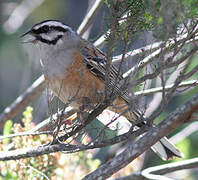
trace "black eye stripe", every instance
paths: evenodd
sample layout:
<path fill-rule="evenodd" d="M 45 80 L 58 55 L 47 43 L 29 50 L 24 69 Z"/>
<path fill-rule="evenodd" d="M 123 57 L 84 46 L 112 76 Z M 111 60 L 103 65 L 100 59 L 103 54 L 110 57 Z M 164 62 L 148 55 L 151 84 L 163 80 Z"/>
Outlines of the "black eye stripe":
<path fill-rule="evenodd" d="M 37 37 L 37 40 L 39 40 L 44 43 L 51 45 L 52 43 L 54 46 L 61 37 L 62 39 L 62 35 L 58 35 L 54 40 L 49 40 L 45 39 L 40 36 Z"/>
<path fill-rule="evenodd" d="M 52 26 L 52 30 L 53 29 L 60 32 L 67 32 L 69 30 L 64 28 L 63 27 L 57 26 Z"/>
<path fill-rule="evenodd" d="M 59 26 L 49 26 L 45 25 L 37 29 L 34 29 L 33 27 L 32 31 L 33 33 L 38 34 L 47 33 L 51 31 L 66 32 L 69 30 Z"/>
<path fill-rule="evenodd" d="M 47 33 L 49 30 L 49 26 L 46 25 L 41 28 L 44 33 Z"/>

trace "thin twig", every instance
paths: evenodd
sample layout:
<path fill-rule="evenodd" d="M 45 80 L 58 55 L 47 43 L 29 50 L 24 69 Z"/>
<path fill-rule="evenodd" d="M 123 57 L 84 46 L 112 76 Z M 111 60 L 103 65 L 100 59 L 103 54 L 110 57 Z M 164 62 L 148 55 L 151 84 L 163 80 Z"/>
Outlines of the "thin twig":
<path fill-rule="evenodd" d="M 45 134 L 53 134 L 53 131 L 44 131 L 40 132 L 24 132 L 12 134 L 1 136 L 0 135 L 0 140 L 6 139 L 7 138 L 11 138 L 23 136 L 35 136 Z"/>
<path fill-rule="evenodd" d="M 32 157 L 50 153 L 57 152 L 61 151 L 67 153 L 73 153 L 85 150 L 91 149 L 100 148 L 115 144 L 125 141 L 130 140 L 128 139 L 133 139 L 138 136 L 145 132 L 147 129 L 146 125 L 145 127 L 142 128 L 136 131 L 130 131 L 121 135 L 115 137 L 110 139 L 106 139 L 100 142 L 94 142 L 90 143 L 87 145 L 82 145 L 76 146 L 78 145 L 64 144 L 49 144 L 35 147 L 18 149 L 16 150 L 9 151 L 5 153 L 6 152 L 0 152 L 0 160 L 4 161 L 7 160 L 15 160 L 23 158 Z"/>
<path fill-rule="evenodd" d="M 102 48 L 104 45 L 106 41 L 106 35 L 110 33 L 110 30 L 107 30 L 107 32 L 99 37 L 94 43 L 94 47 L 95 46 L 99 48 Z M 124 15 L 118 23 L 121 24 L 127 21 L 126 20 L 125 18 L 128 16 Z"/>
<path fill-rule="evenodd" d="M 17 162 L 22 166 L 26 168 L 29 168 L 33 171 L 37 173 L 41 176 L 48 180 L 50 180 L 47 176 L 47 175 L 35 168 L 29 164 L 28 165 L 24 163 L 23 163 L 20 161 Z"/>
<path fill-rule="evenodd" d="M 130 51 L 126 53 L 125 58 L 131 57 L 131 58 L 137 55 L 141 55 L 149 51 L 150 52 L 151 52 L 160 48 L 163 43 L 164 45 L 165 41 L 158 41 L 160 42 L 155 42 L 140 48 Z M 94 45 L 99 48 L 102 48 L 106 39 L 106 35 L 105 34 L 109 34 L 110 31 L 107 31 L 107 32 L 99 38 L 94 42 Z M 185 43 L 189 44 L 188 43 L 196 42 L 198 39 L 198 35 L 196 33 L 198 32 L 195 32 L 195 37 L 191 37 L 191 39 Z M 117 63 L 117 62 L 121 61 L 122 57 L 122 55 L 118 55 L 114 57 L 113 58 L 113 63 Z M 187 36 L 187 34 L 185 34 L 177 38 L 176 39 L 177 42 L 182 42 Z M 175 44 L 175 39 L 168 39 L 167 42 L 171 44 Z M 120 22 L 119 20 L 119 23 L 123 23 L 125 21 Z"/>
<path fill-rule="evenodd" d="M 62 111 L 60 111 L 60 112 L 53 115 L 52 114 L 52 118 L 50 117 L 38 124 L 33 128 L 32 128 L 30 132 L 35 132 L 39 131 L 40 133 L 40 131 L 49 130 L 49 129 L 53 130 L 57 127 L 55 125 L 58 119 L 58 118 L 62 113 Z M 73 108 L 69 107 L 65 109 L 63 118 L 66 119 L 68 118 L 75 113 L 76 113 L 76 109 L 71 109 Z"/>
<path fill-rule="evenodd" d="M 194 122 L 192 123 L 185 128 L 183 129 L 179 132 L 170 138 L 170 141 L 176 144 L 177 143 L 181 141 L 189 136 L 195 132 L 197 132 L 198 130 L 198 122 Z"/>
<path fill-rule="evenodd" d="M 170 163 L 153 167 L 148 168 L 143 170 L 140 172 L 133 173 L 127 176 L 122 177 L 114 179 L 115 180 L 132 180 L 130 179 L 137 180 L 143 180 L 147 179 L 154 180 L 158 179 L 163 180 L 173 180 L 172 178 L 168 178 L 164 176 L 160 175 L 155 175 L 158 174 L 164 174 L 174 172 L 178 170 L 189 169 L 193 168 L 197 168 L 198 166 L 198 158 L 192 158 L 192 159 L 180 161 L 178 162 Z"/>
<path fill-rule="evenodd" d="M 11 14 L 8 19 L 3 25 L 3 29 L 6 33 L 11 34 L 15 33 L 20 27 L 28 16 L 39 6 L 45 1 L 43 0 L 30 0 L 32 1 L 27 0 L 23 0 L 14 10 Z"/>
<path fill-rule="evenodd" d="M 142 176 L 141 172 L 136 172 L 134 173 L 133 173 L 129 175 L 116 178 L 113 180 L 144 180 L 146 179 Z"/>
<path fill-rule="evenodd" d="M 165 103 L 166 99 L 165 92 L 166 92 L 171 89 L 171 88 L 167 89 L 166 86 L 169 86 L 167 85 L 172 84 L 172 89 L 175 86 L 173 85 L 176 80 L 179 75 L 180 77 L 180 74 L 183 69 L 188 62 L 186 61 L 182 62 L 184 63 L 179 64 L 179 66 L 177 68 L 164 83 L 164 85 L 161 90 L 162 93 L 158 93 L 154 94 L 152 101 L 150 102 L 147 109 L 146 108 L 145 116 L 148 117 L 152 114 L 161 103 Z M 179 86 L 178 84 L 177 89 Z"/>
<path fill-rule="evenodd" d="M 144 95 L 142 96 L 150 95 L 160 92 L 164 91 L 163 90 L 163 87 L 156 87 L 158 88 L 153 88 L 140 91 L 133 93 L 137 96 L 141 96 Z M 193 87 L 198 85 L 198 80 L 192 80 L 184 82 L 183 82 L 179 84 L 177 88 L 189 87 Z M 170 90 L 174 85 L 175 84 L 168 84 L 170 85 L 166 85 L 164 89 L 166 91 Z"/>
<path fill-rule="evenodd" d="M 136 83 L 137 85 L 142 83 L 143 82 L 144 82 L 149 79 L 153 79 L 158 76 L 161 72 L 161 68 L 159 67 L 157 67 L 153 73 L 147 74 L 143 76 L 138 79 L 137 79 Z M 178 64 L 175 64 L 175 66 L 177 66 L 181 63 L 185 61 L 193 55 L 194 55 L 197 50 L 198 50 L 198 46 L 194 46 L 193 48 L 180 58 L 178 60 Z M 169 67 L 170 61 L 169 63 L 170 59 L 173 60 L 173 58 L 171 57 L 169 58 L 165 61 L 163 63 L 164 69 L 171 68 Z M 128 72 L 125 78 L 128 76 L 129 76 L 129 75 L 131 72 L 128 74 Z M 138 71 L 139 69 L 140 68 L 135 69 Z M 125 74 L 124 75 L 125 77 Z M 190 78 L 190 75 L 189 76 Z"/>
<path fill-rule="evenodd" d="M 103 3 L 103 1 L 101 0 L 96 0 L 92 6 L 92 7 L 83 19 L 83 20 L 79 27 L 78 28 L 77 33 L 81 36 L 83 36 L 84 32 L 85 33 L 93 19 L 94 18 L 101 7 Z"/>
<path fill-rule="evenodd" d="M 170 163 L 158 166 L 148 168 L 142 171 L 142 175 L 146 178 L 156 180 L 156 179 L 165 180 L 172 180 L 172 177 L 171 179 L 160 175 L 154 175 L 157 174 L 164 174 L 172 172 L 179 170 L 194 168 L 197 168 L 198 166 L 198 158 L 194 158 L 192 159 L 187 160 L 171 163 Z"/>
<path fill-rule="evenodd" d="M 189 100 L 178 108 L 172 113 L 163 121 L 158 125 L 157 126 L 152 128 L 143 136 L 138 140 L 135 142 L 131 142 L 131 144 L 122 152 L 111 160 L 110 160 L 102 165 L 97 169 L 82 179 L 86 180 L 96 179 L 100 178 L 101 180 L 109 177 L 116 172 L 127 165 L 155 143 L 164 136 L 171 132 L 172 130 L 177 128 L 179 126 L 185 122 L 190 121 L 191 119 L 192 114 L 197 111 L 198 107 L 198 96 L 197 94 Z"/>
<path fill-rule="evenodd" d="M 123 77 L 127 77 L 128 76 L 138 69 L 142 69 L 144 67 L 148 64 L 152 62 L 158 56 L 162 53 L 161 49 L 159 49 L 161 44 L 163 44 L 166 42 L 158 42 L 144 47 L 127 53 L 125 58 L 127 58 L 127 56 L 128 54 L 128 57 L 132 57 L 136 55 L 139 55 L 150 49 L 151 50 L 157 49 L 149 55 L 139 62 L 137 66 L 133 67 L 127 71 L 127 72 L 123 74 Z M 173 46 L 174 48 L 175 44 L 176 44 L 184 42 L 186 40 L 185 44 L 186 43 L 187 44 L 195 41 L 198 40 L 198 34 L 195 38 L 191 39 L 190 39 L 186 37 L 188 35 L 184 35 L 186 36 L 182 36 L 177 42 L 169 40 L 168 40 L 165 46 L 164 52 L 165 51 L 171 47 L 169 46 Z M 120 55 L 119 56 L 113 57 L 113 62 L 117 62 L 121 60 Z M 190 37 L 192 38 L 191 35 Z M 155 48 L 152 48 L 153 47 Z M 175 66 L 175 63 L 174 64 Z"/>

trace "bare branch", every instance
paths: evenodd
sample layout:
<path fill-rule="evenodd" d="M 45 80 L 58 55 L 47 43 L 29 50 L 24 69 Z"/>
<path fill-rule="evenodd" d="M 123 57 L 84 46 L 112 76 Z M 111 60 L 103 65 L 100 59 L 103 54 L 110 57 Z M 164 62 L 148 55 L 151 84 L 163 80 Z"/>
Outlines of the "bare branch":
<path fill-rule="evenodd" d="M 127 176 L 120 177 L 118 178 L 113 179 L 115 180 L 144 180 L 146 179 L 142 176 L 141 172 L 135 172 L 137 173 L 133 173 Z"/>
<path fill-rule="evenodd" d="M 48 180 L 50 180 L 47 176 L 47 175 L 35 168 L 29 164 L 28 165 L 24 163 L 23 163 L 20 161 L 18 161 L 18 162 L 22 167 L 31 169 L 33 171 L 37 173 L 41 176 Z"/>
<path fill-rule="evenodd" d="M 6 33 L 11 34 L 15 33 L 20 27 L 28 16 L 39 6 L 45 1 L 43 0 L 30 0 L 32 1 L 27 0 L 23 0 L 20 5 L 15 8 L 15 9 L 11 14 L 8 20 L 3 24 L 3 28 Z"/>
<path fill-rule="evenodd" d="M 76 109 L 71 109 L 73 108 L 70 107 L 66 108 L 64 112 L 61 111 L 53 115 L 45 120 L 44 119 L 41 123 L 37 124 L 34 128 L 32 128 L 30 132 L 33 132 L 31 133 L 35 132 L 39 131 L 39 132 L 50 129 L 53 130 L 54 130 L 56 126 L 54 125 L 57 123 L 59 116 L 63 115 L 62 116 L 62 118 L 66 119 L 68 118 L 75 113 L 76 113 Z"/>
<path fill-rule="evenodd" d="M 110 98 L 110 100 L 108 97 L 108 100 L 105 100 L 94 109 L 88 116 L 89 117 L 85 117 L 84 124 L 82 124 L 78 126 L 71 132 L 67 133 L 67 134 L 62 136 L 58 138 L 59 142 L 60 140 L 61 142 L 66 140 L 80 131 L 90 123 L 99 115 L 108 107 L 110 106 L 113 101 L 114 100 L 115 100 L 117 96 L 115 95 Z M 58 142 L 53 142 L 56 143 Z"/>
<path fill-rule="evenodd" d="M 154 72 L 149 74 L 143 75 L 145 76 L 138 78 L 136 84 L 137 82 L 137 85 L 143 82 L 144 82 L 149 79 L 153 79 L 158 76 L 161 72 L 161 67 L 157 67 L 159 68 L 156 68 Z M 178 62 L 180 62 L 176 65 L 178 65 L 186 60 L 193 55 L 194 55 L 194 53 L 198 50 L 198 46 L 195 45 L 192 49 L 180 58 L 179 58 Z M 170 57 L 165 61 L 163 61 L 163 63 L 164 69 L 169 68 L 170 68 L 169 65 L 170 63 L 168 62 L 174 58 Z M 188 74 L 188 77 L 191 77 L 189 76 L 193 74 Z M 195 71 L 196 71 L 195 67 L 194 70 Z M 127 75 L 128 77 L 128 74 Z"/>
<path fill-rule="evenodd" d="M 158 166 L 148 168 L 142 171 L 142 175 L 146 178 L 151 179 L 155 179 L 170 180 L 170 178 L 167 178 L 163 176 L 157 175 L 154 174 L 164 174 L 172 172 L 179 170 L 194 168 L 197 168 L 198 166 L 198 158 L 194 158 L 192 159 L 187 160 L 171 163 L 170 163 Z"/>
<path fill-rule="evenodd" d="M 106 34 L 109 34 L 110 32 L 110 30 L 109 30 L 104 34 L 102 35 L 94 42 L 94 46 L 99 47 L 97 48 L 102 48 L 104 46 L 106 38 Z M 124 15 L 118 23 L 121 24 L 124 22 L 125 22 L 126 15 Z M 120 56 L 122 56 L 121 54 Z"/>
<path fill-rule="evenodd" d="M 163 101 L 165 101 L 165 91 L 168 91 L 166 88 L 166 86 L 172 83 L 173 84 L 176 80 L 179 75 L 180 77 L 180 74 L 188 62 L 186 61 L 178 65 L 177 69 L 173 72 L 167 80 L 165 84 L 161 89 L 161 92 L 163 93 L 156 93 L 153 97 L 152 101 L 149 104 L 147 110 L 146 108 L 145 116 L 148 117 L 151 115 L 162 102 Z M 172 85 L 172 87 L 173 89 L 174 85 Z M 180 85 L 176 86 L 179 87 L 179 86 Z M 169 91 L 170 90 L 171 89 L 170 87 Z"/>
<path fill-rule="evenodd" d="M 163 91 L 163 87 L 156 87 L 158 88 L 153 88 L 140 91 L 136 92 L 135 93 L 136 96 L 144 95 L 144 96 L 153 94 L 158 92 L 162 92 Z M 196 80 L 191 80 L 189 81 L 183 82 L 178 85 L 178 88 L 189 87 L 193 87 L 198 85 L 198 81 Z M 167 91 L 171 89 L 174 85 L 175 84 L 170 84 L 165 86 L 165 91 Z"/>
<path fill-rule="evenodd" d="M 138 136 L 145 132 L 147 129 L 146 125 L 145 127 L 142 128 L 134 132 L 130 131 L 121 135 L 115 137 L 111 139 L 107 139 L 101 142 L 93 142 L 87 145 L 82 145 L 76 146 L 78 145 L 64 144 L 49 144 L 35 147 L 19 149 L 6 152 L 0 152 L 0 160 L 4 161 L 9 160 L 15 160 L 23 158 L 32 157 L 55 152 L 63 151 L 66 153 L 72 153 L 90 149 L 92 149 L 104 147 L 125 141 L 126 141 L 129 139 L 133 139 Z"/>
<path fill-rule="evenodd" d="M 194 122 L 192 123 L 182 130 L 172 137 L 170 139 L 171 142 L 177 143 L 188 137 L 190 135 L 198 130 L 198 122 Z"/>
<path fill-rule="evenodd" d="M 158 174 L 164 174 L 180 170 L 186 169 L 197 168 L 198 166 L 198 158 L 195 158 L 187 160 L 171 163 L 166 164 L 153 167 L 148 168 L 143 170 L 143 171 L 130 174 L 130 175 L 114 179 L 115 180 L 132 180 L 130 179 L 137 180 L 141 180 L 150 179 L 157 180 L 155 179 L 166 180 L 172 180 L 172 178 L 168 178 L 164 176 L 160 175 L 155 175 Z"/>
<path fill-rule="evenodd" d="M 101 0 L 96 0 L 94 4 L 93 3 L 92 7 L 83 19 L 83 20 L 78 29 L 77 32 L 80 36 L 84 36 L 83 35 L 88 28 L 93 19 L 94 18 L 101 7 L 103 3 L 103 1 Z"/>
<path fill-rule="evenodd" d="M 97 48 L 101 48 L 105 45 L 104 44 L 106 37 L 105 39 L 106 35 L 104 34 L 94 42 L 94 46 L 99 47 Z M 109 31 L 106 32 L 109 33 Z"/>
<path fill-rule="evenodd" d="M 6 121 L 6 120 L 11 119 L 23 110 L 32 100 L 42 92 L 45 86 L 44 85 L 44 78 L 45 77 L 41 76 L 23 93 L 9 106 L 0 114 L 0 124 L 2 124 Z M 2 127 L 1 125 L 0 126 Z"/>
<path fill-rule="evenodd" d="M 114 2 L 112 1 L 110 1 L 110 9 L 109 7 L 110 13 L 110 21 L 111 19 L 110 28 L 111 28 L 110 32 L 107 37 L 108 43 L 107 49 L 108 47 L 106 58 L 106 62 L 105 83 L 105 88 L 104 90 L 105 98 L 108 98 L 110 93 L 112 92 L 112 89 L 109 88 L 110 80 L 110 70 L 112 65 L 113 49 L 115 45 L 116 36 L 116 28 L 118 24 L 116 16 L 116 9 L 114 7 Z"/>
<path fill-rule="evenodd" d="M 159 139 L 171 132 L 174 129 L 186 122 L 191 120 L 191 118 L 192 114 L 198 110 L 198 95 L 196 95 L 193 97 L 184 104 L 177 108 L 176 111 L 171 114 L 163 121 L 158 125 L 157 126 L 152 128 L 142 137 L 137 141 L 135 142 L 131 142 L 131 144 L 121 153 L 115 157 L 111 160 L 107 162 L 102 165 L 96 170 L 89 174 L 85 177 L 83 179 L 85 180 L 101 178 L 99 179 L 105 179 L 124 167 L 136 158 L 151 146 L 156 143 Z"/>
<path fill-rule="evenodd" d="M 22 136 L 35 136 L 43 134 L 53 134 L 53 131 L 44 131 L 42 132 L 24 132 L 12 134 L 1 136 L 0 135 L 0 140 L 8 138 L 12 138 Z"/>
<path fill-rule="evenodd" d="M 151 51 L 154 44 L 154 46 L 153 51 L 154 49 L 158 49 L 157 50 L 150 54 L 145 58 L 139 62 L 137 66 L 135 66 L 130 69 L 125 73 L 124 72 L 123 77 L 126 77 L 133 73 L 133 72 L 143 68 L 144 67 L 150 63 L 155 60 L 156 57 L 163 53 L 161 49 L 160 50 L 160 45 L 161 45 L 166 42 L 158 42 L 151 45 L 145 46 L 142 52 L 142 48 L 129 52 L 126 54 L 126 58 L 128 57 L 132 57 L 136 55 L 139 55 L 150 49 Z M 178 43 L 184 43 L 184 41 L 186 41 L 185 44 L 187 44 L 191 42 L 197 41 L 198 40 L 198 36 L 197 36 L 194 38 L 189 40 L 189 37 L 186 35 L 178 39 L 179 40 L 175 42 L 174 40 L 168 40 L 165 46 L 163 51 L 165 52 L 167 49 L 171 48 L 170 46 L 174 47 L 177 43 L 178 46 Z M 113 58 L 114 59 L 113 62 L 116 62 L 121 60 L 121 55 L 120 55 Z M 194 50 L 195 50 L 196 53 L 196 46 L 195 48 L 193 51 L 194 53 Z M 177 61 L 177 65 L 179 64 Z M 192 37 L 191 35 L 190 37 Z M 175 63 L 174 64 L 175 66 Z"/>

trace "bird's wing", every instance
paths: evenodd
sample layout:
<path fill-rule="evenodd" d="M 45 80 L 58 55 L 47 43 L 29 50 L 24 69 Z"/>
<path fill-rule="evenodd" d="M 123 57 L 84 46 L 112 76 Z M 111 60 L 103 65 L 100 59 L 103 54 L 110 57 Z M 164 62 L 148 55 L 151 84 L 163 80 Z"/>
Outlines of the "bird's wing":
<path fill-rule="evenodd" d="M 90 43 L 86 41 L 86 46 L 81 46 L 80 50 L 83 57 L 83 60 L 86 65 L 86 66 L 90 71 L 92 73 L 99 78 L 104 81 L 105 81 L 106 67 L 107 60 L 106 57 L 102 51 L 101 51 Z M 109 75 L 109 89 L 113 91 L 115 93 L 119 93 L 122 98 L 123 99 L 128 103 L 130 102 L 130 98 L 129 94 L 127 90 L 124 91 L 120 89 L 121 85 L 124 83 L 126 83 L 122 76 L 114 65 L 111 65 Z M 121 82 L 122 80 L 122 84 Z"/>

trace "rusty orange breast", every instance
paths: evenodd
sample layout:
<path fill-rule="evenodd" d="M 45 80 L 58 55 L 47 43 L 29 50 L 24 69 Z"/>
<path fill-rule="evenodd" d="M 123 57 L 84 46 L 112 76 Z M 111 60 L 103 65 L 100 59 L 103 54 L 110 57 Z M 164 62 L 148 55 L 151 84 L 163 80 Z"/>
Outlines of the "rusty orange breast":
<path fill-rule="evenodd" d="M 82 55 L 76 52 L 75 51 L 72 58 L 76 60 L 67 68 L 64 75 L 60 76 L 58 76 L 54 75 L 54 77 L 50 79 L 46 77 L 46 83 L 47 81 L 49 87 L 55 94 L 58 97 L 65 103 L 67 103 L 69 99 L 70 100 L 72 101 L 71 104 L 74 108 L 80 108 L 78 107 L 82 105 L 84 99 L 88 99 L 89 103 L 94 104 L 98 103 L 102 101 L 104 88 L 104 83 L 89 71 L 83 63 Z"/>

